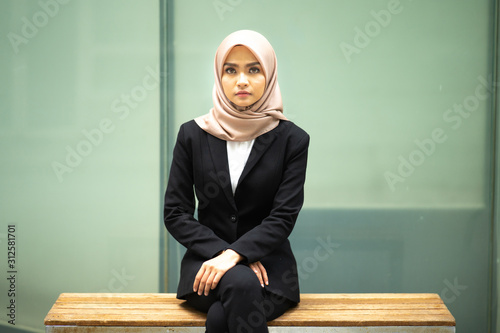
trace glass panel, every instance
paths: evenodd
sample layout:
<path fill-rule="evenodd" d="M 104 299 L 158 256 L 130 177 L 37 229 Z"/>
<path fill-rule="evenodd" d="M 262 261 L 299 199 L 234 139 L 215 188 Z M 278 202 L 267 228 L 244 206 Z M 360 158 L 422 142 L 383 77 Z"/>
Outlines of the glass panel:
<path fill-rule="evenodd" d="M 159 152 L 159 28 L 158 1 L 110 0 L 55 1 L 2 0 L 0 4 L 0 93 L 0 150 L 3 154 L 0 169 L 0 237 L 1 303 L 2 311 L 0 331 L 17 328 L 28 331 L 44 332 L 43 319 L 61 292 L 157 292 L 159 288 L 160 157 Z M 15 327 L 7 323 L 6 308 L 11 297 L 6 295 L 10 285 L 6 277 L 8 225 L 15 225 L 16 249 L 15 273 L 16 277 L 16 314 Z"/>
<path fill-rule="evenodd" d="M 287 117 L 309 132 L 311 141 L 305 206 L 291 239 L 301 271 L 301 292 L 428 292 L 439 293 L 457 319 L 457 330 L 467 332 L 485 332 L 487 328 L 491 213 L 490 165 L 492 153 L 490 124 L 491 120 L 491 37 L 490 0 L 481 0 L 472 2 L 391 0 L 337 1 L 255 1 L 206 1 L 184 0 L 171 2 L 173 13 L 170 68 L 173 74 L 169 94 L 174 100 L 171 108 L 174 130 L 168 135 L 173 143 L 180 124 L 208 111 L 212 104 L 211 97 L 213 56 L 220 41 L 231 32 L 240 29 L 254 29 L 264 34 L 275 48 L 279 63 L 279 79 Z M 182 248 L 173 239 L 169 244 L 169 291 L 175 291 Z M 315 257 L 317 247 L 326 247 L 328 257 Z"/>

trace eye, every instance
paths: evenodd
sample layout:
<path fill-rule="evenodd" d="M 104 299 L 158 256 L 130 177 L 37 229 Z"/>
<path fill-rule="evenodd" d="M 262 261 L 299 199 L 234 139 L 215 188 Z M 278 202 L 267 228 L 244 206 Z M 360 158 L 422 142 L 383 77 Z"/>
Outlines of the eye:
<path fill-rule="evenodd" d="M 225 70 L 225 73 L 228 74 L 235 74 L 236 72 L 236 70 L 235 69 L 231 67 L 227 67 Z"/>
<path fill-rule="evenodd" d="M 260 73 L 260 69 L 257 67 L 252 67 L 249 69 L 249 73 L 251 74 L 255 74 Z"/>

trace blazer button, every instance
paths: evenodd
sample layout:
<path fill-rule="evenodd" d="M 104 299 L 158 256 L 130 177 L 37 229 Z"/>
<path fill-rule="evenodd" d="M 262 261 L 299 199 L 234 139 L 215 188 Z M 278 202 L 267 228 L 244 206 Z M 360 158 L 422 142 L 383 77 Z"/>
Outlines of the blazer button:
<path fill-rule="evenodd" d="M 237 221 L 237 217 L 235 215 L 231 215 L 230 218 L 231 222 L 236 222 Z"/>

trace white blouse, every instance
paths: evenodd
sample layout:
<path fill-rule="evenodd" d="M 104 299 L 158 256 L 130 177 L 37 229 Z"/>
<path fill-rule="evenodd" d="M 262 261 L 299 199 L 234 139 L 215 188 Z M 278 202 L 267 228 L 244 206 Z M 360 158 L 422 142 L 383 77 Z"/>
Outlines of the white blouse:
<path fill-rule="evenodd" d="M 230 177 L 233 195 L 234 195 L 238 182 L 248 158 L 255 140 L 240 142 L 231 141 L 227 141 L 227 149 L 229 168 Z"/>

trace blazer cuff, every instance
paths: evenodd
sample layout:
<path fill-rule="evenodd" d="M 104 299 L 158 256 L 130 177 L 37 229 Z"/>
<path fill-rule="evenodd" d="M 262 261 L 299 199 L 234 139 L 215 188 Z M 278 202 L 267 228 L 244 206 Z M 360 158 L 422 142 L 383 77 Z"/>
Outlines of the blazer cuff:
<path fill-rule="evenodd" d="M 231 247 L 229 247 L 224 250 L 230 249 L 234 251 L 243 257 L 243 259 L 238 263 L 242 264 L 246 264 L 245 265 L 249 264 L 247 256 L 244 255 L 244 254 L 230 246 Z"/>

